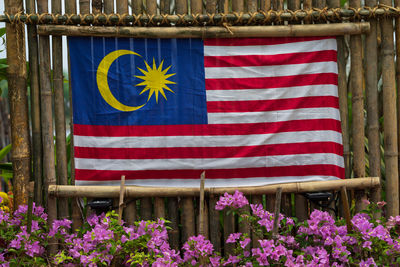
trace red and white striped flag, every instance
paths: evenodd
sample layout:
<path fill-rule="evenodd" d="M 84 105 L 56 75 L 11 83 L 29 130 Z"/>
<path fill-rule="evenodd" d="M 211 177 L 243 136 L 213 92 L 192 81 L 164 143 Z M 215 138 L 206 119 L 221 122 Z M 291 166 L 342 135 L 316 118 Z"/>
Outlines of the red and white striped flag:
<path fill-rule="evenodd" d="M 283 38 L 209 39 L 201 41 L 204 58 L 204 86 L 206 103 L 206 117 L 204 123 L 136 124 L 108 121 L 106 125 L 75 122 L 74 131 L 76 185 L 101 184 L 108 185 L 119 184 L 121 175 L 125 175 L 127 185 L 198 187 L 200 172 L 206 170 L 206 187 L 222 187 L 251 186 L 290 182 L 327 180 L 344 178 L 344 163 L 337 88 L 337 55 L 335 38 L 308 37 L 304 38 Z M 160 95 L 156 104 L 168 103 L 173 96 L 186 93 L 178 80 L 169 79 L 175 83 L 176 89 L 171 88 L 174 92 L 164 98 Z M 164 72 L 184 75 L 185 69 Z M 129 112 L 118 111 L 120 120 Z M 193 75 L 193 84 L 200 83 L 197 76 Z M 74 117 L 79 110 L 79 106 L 74 105 Z M 166 107 L 163 112 L 178 112 Z M 191 92 L 190 99 L 195 98 L 196 93 Z M 152 113 L 149 109 L 142 117 Z M 100 92 L 95 87 L 93 95 Z M 196 66 L 196 60 L 188 63 Z M 75 95 L 80 93 L 73 87 Z M 174 58 L 169 65 L 174 66 Z M 192 104 L 193 109 L 198 105 Z"/>

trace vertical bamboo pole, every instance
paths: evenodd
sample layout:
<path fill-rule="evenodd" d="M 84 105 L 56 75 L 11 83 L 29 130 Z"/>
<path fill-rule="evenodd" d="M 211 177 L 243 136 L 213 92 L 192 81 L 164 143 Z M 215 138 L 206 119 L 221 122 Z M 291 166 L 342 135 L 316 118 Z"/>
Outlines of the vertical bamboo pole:
<path fill-rule="evenodd" d="M 306 10 L 311 9 L 312 7 L 312 0 L 303 0 L 303 9 Z"/>
<path fill-rule="evenodd" d="M 27 25 L 28 37 L 29 59 L 30 82 L 31 110 L 32 136 L 32 153 L 33 173 L 35 184 L 34 202 L 38 205 L 42 205 L 43 199 L 43 188 L 42 165 L 42 146 L 41 139 L 40 116 L 40 102 L 39 79 L 38 54 L 38 39 L 35 25 Z M 27 13 L 36 13 L 35 2 L 34 0 L 26 0 L 26 9 Z"/>
<path fill-rule="evenodd" d="M 396 48 L 396 70 L 397 92 L 397 102 L 399 106 L 400 104 L 400 91 L 399 87 L 400 83 L 400 58 L 399 60 L 400 52 L 400 18 L 396 16 L 395 20 L 395 24 L 396 42 L 395 40 Z M 399 128 L 400 122 L 400 109 L 398 106 L 397 111 L 398 139 L 398 152 L 400 149 L 400 126 Z M 376 201 L 380 199 L 380 191 L 378 192 L 373 191 L 372 200 L 376 202 Z M 400 6 L 400 1 L 398 0 L 394 0 L 394 3 L 395 7 L 399 8 Z M 398 164 L 400 163 L 400 158 L 398 158 L 399 163 Z"/>
<path fill-rule="evenodd" d="M 256 12 L 257 10 L 258 5 L 257 0 L 248 0 L 247 3 L 247 12 Z"/>
<path fill-rule="evenodd" d="M 223 233 L 224 247 L 224 256 L 233 255 L 235 246 L 233 243 L 226 243 L 226 241 L 230 234 L 235 232 L 235 218 L 234 214 L 231 213 L 229 214 L 228 215 L 226 211 L 224 211 L 224 217 L 223 215 L 224 225 Z"/>
<path fill-rule="evenodd" d="M 384 132 L 384 153 L 386 172 L 386 189 L 387 211 L 387 216 L 394 216 L 399 214 L 399 199 L 398 154 L 397 126 L 396 99 L 395 69 L 394 62 L 393 22 L 392 18 L 380 18 L 381 27 L 382 41 L 381 45 L 382 49 L 382 68 L 383 94 Z M 387 5 L 391 6 L 391 0 L 382 0 L 381 4 Z"/>
<path fill-rule="evenodd" d="M 244 1 L 242 0 L 232 0 L 232 11 L 235 12 L 243 12 L 244 10 Z M 248 0 L 251 1 L 253 0 Z"/>
<path fill-rule="evenodd" d="M 215 209 L 215 206 L 218 200 L 218 197 L 213 194 L 209 196 L 209 210 L 210 236 L 210 240 L 213 245 L 216 252 L 221 252 L 221 233 L 219 217 L 220 213 L 219 211 Z"/>
<path fill-rule="evenodd" d="M 300 0 L 288 0 L 288 9 L 292 10 L 293 11 L 300 9 L 301 9 L 300 6 Z"/>
<path fill-rule="evenodd" d="M 116 3 L 116 7 L 117 13 L 122 15 L 123 14 L 127 14 L 128 12 L 128 1 L 126 0 L 117 0 Z"/>
<path fill-rule="evenodd" d="M 187 0 L 176 0 L 176 13 L 179 14 L 187 14 L 188 12 L 188 7 Z"/>
<path fill-rule="evenodd" d="M 82 14 L 89 14 L 90 12 L 90 0 L 79 0 L 79 6 L 81 15 Z"/>
<path fill-rule="evenodd" d="M 168 198 L 168 202 L 167 204 L 168 208 L 168 212 L 167 217 L 170 222 L 170 227 L 172 228 L 169 232 L 169 242 L 171 246 L 171 248 L 178 250 L 179 248 L 179 227 L 178 229 L 179 224 L 178 219 L 179 219 L 178 206 L 178 200 L 175 196 L 175 198 Z"/>
<path fill-rule="evenodd" d="M 183 229 L 182 230 L 183 235 L 182 238 L 183 238 L 182 243 L 186 242 L 190 236 L 196 235 L 195 234 L 195 215 L 194 211 L 193 198 L 191 197 L 184 197 L 183 199 L 182 197 L 181 220 Z"/>
<path fill-rule="evenodd" d="M 194 15 L 198 14 L 202 14 L 203 7 L 203 3 L 202 0 L 191 0 L 191 13 Z"/>
<path fill-rule="evenodd" d="M 103 5 L 102 0 L 92 0 L 92 12 L 93 14 L 97 14 L 102 13 Z"/>
<path fill-rule="evenodd" d="M 212 14 L 216 13 L 216 7 L 217 1 L 215 0 L 206 0 L 206 11 L 208 14 Z"/>
<path fill-rule="evenodd" d="M 368 35 L 366 35 L 365 42 L 365 76 L 366 88 L 367 110 L 367 132 L 369 151 L 369 176 L 380 177 L 380 165 L 381 161 L 380 152 L 379 124 L 378 103 L 378 82 L 377 75 L 378 71 L 377 40 L 377 22 L 375 18 L 370 21 L 370 31 Z M 381 198 L 380 196 L 381 192 L 380 188 L 372 189 L 372 194 L 371 198 L 374 203 L 378 202 Z M 366 5 L 372 7 L 377 6 L 377 0 L 366 0 Z"/>
<path fill-rule="evenodd" d="M 326 6 L 326 0 L 313 0 L 312 3 L 314 7 L 318 8 L 322 8 Z"/>
<path fill-rule="evenodd" d="M 351 59 L 351 74 L 350 78 L 352 93 L 352 138 L 354 161 L 353 169 L 354 173 L 354 177 L 365 177 L 365 167 L 364 128 L 364 110 L 363 87 L 362 62 L 362 41 L 360 35 L 353 35 L 350 37 Z M 365 192 L 359 191 L 355 192 L 356 204 L 356 210 L 357 212 L 363 209 L 363 202 L 361 201 L 365 196 Z M 360 0 L 350 0 L 350 6 L 354 8 L 360 8 L 361 4 Z"/>
<path fill-rule="evenodd" d="M 255 231 L 253 231 L 252 234 L 252 244 L 253 248 L 255 248 L 259 246 L 259 244 L 258 240 L 260 240 L 260 237 L 256 235 Z M 263 205 L 263 202 L 262 195 L 252 195 L 252 203 L 255 204 L 259 204 Z M 268 203 L 268 194 L 267 196 L 267 205 Z M 273 208 L 272 209 L 273 211 Z"/>
<path fill-rule="evenodd" d="M 74 153 L 73 130 L 73 106 L 72 99 L 71 80 L 70 59 L 70 55 L 68 55 L 68 70 L 69 90 L 70 112 L 70 129 L 71 143 L 70 147 L 71 175 L 71 184 L 74 185 L 75 183 L 75 170 Z M 79 198 L 73 198 L 71 202 L 71 207 L 72 215 L 71 213 L 72 221 L 72 229 L 78 229 L 82 224 L 82 219 L 80 207 L 79 202 Z M 76 14 L 77 10 L 76 1 L 65 1 L 65 12 L 68 14 Z"/>
<path fill-rule="evenodd" d="M 26 78 L 27 72 L 26 67 L 25 44 L 25 37 L 24 26 L 21 22 L 16 24 L 6 24 L 6 32 L 7 36 L 6 40 L 8 67 L 7 69 L 11 124 L 12 152 L 12 159 L 14 186 L 14 202 L 15 207 L 28 203 L 28 185 L 31 174 L 31 160 L 30 141 L 29 126 Z M 15 14 L 23 11 L 23 4 L 22 0 L 7 0 L 5 3 L 5 10 L 10 14 Z"/>
<path fill-rule="evenodd" d="M 132 0 L 132 6 L 131 4 L 133 14 L 139 15 L 142 11 L 142 0 Z M 107 0 L 109 1 L 111 0 Z"/>
<path fill-rule="evenodd" d="M 239 232 L 244 233 L 242 234 L 247 234 L 250 239 L 251 237 L 251 233 L 250 224 L 246 221 L 242 220 L 244 221 L 240 222 L 238 228 Z M 247 206 L 243 207 L 243 209 L 246 213 L 250 214 L 250 207 L 248 204 Z M 249 201 L 250 201 L 250 196 L 246 196 Z M 249 248 L 250 247 L 245 248 L 248 250 Z"/>
<path fill-rule="evenodd" d="M 170 14 L 170 0 L 160 0 L 160 13 L 163 14 Z"/>
<path fill-rule="evenodd" d="M 104 0 L 104 12 L 105 14 L 109 14 L 114 13 L 114 1 L 112 0 Z"/>
<path fill-rule="evenodd" d="M 57 206 L 54 197 L 49 197 L 47 192 L 48 190 L 48 186 L 56 184 L 55 161 L 54 155 L 53 126 L 52 97 L 52 92 L 50 76 L 50 44 L 48 36 L 39 36 L 39 42 L 40 78 L 41 110 L 42 141 L 43 145 L 43 170 L 45 183 L 45 195 L 47 200 L 48 218 L 48 224 L 51 225 L 54 220 L 57 219 Z M 48 0 L 38 0 L 37 4 L 39 13 L 48 13 Z M 57 249 L 56 245 L 49 245 L 49 251 L 52 255 Z M 55 244 L 55 240 L 49 243 Z"/>
<path fill-rule="evenodd" d="M 64 185 L 68 185 L 67 159 L 65 114 L 64 105 L 63 61 L 62 60 L 62 36 L 52 36 L 53 62 L 53 75 L 54 97 L 55 126 L 56 134 L 56 152 L 57 170 L 58 184 Z M 63 198 L 58 201 L 59 207 L 59 218 L 66 218 L 69 216 L 68 199 Z M 57 14 L 62 14 L 61 5 L 61 0 L 52 0 L 52 13 Z"/>

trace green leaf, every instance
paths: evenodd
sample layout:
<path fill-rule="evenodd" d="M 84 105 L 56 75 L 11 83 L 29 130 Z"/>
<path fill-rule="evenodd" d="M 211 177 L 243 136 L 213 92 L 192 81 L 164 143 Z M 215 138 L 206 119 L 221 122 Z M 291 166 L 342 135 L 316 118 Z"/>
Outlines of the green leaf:
<path fill-rule="evenodd" d="M 11 144 L 8 145 L 2 149 L 0 151 L 0 160 L 3 160 L 6 156 L 11 150 Z"/>

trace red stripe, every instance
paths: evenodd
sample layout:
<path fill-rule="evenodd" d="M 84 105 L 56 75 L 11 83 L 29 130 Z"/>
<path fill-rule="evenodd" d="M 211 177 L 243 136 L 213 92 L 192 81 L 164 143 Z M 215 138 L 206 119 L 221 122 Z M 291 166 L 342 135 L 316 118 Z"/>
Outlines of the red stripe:
<path fill-rule="evenodd" d="M 333 73 L 320 73 L 316 74 L 312 74 L 296 75 L 288 76 L 272 77 L 250 78 L 234 78 L 212 79 L 206 79 L 205 82 L 207 90 L 238 89 L 262 89 L 273 88 L 292 87 L 296 86 L 317 85 L 321 85 L 330 84 L 337 85 L 337 74 Z"/>
<path fill-rule="evenodd" d="M 107 136 L 111 137 L 126 136 L 191 136 L 214 135 L 238 135 L 261 134 L 284 132 L 306 131 L 321 130 L 331 130 L 341 132 L 340 121 L 332 119 L 311 119 L 309 120 L 300 120 L 276 122 L 264 123 L 238 124 L 225 124 L 203 125 L 161 125 L 149 126 L 145 125 L 139 126 L 114 126 L 92 125 L 86 125 L 74 124 L 74 135 L 87 136 Z"/>
<path fill-rule="evenodd" d="M 227 38 L 205 39 L 204 43 L 205 46 L 240 46 L 269 45 L 273 45 L 289 43 L 301 42 L 319 40 L 330 39 L 334 39 L 334 37 L 271 37 L 266 37 L 264 38 Z"/>
<path fill-rule="evenodd" d="M 204 63 L 205 67 L 226 67 L 261 66 L 283 65 L 296 64 L 310 63 L 321 62 L 326 62 L 330 61 L 335 62 L 337 61 L 337 52 L 334 50 L 326 50 L 322 51 L 311 52 L 297 53 L 285 54 L 273 55 L 255 55 L 247 56 L 249 55 L 237 56 L 204 56 Z"/>
<path fill-rule="evenodd" d="M 275 167 L 248 168 L 234 169 L 215 169 L 205 170 L 207 174 L 207 179 L 219 179 L 242 178 L 264 177 L 263 179 L 267 182 L 268 177 L 298 176 L 300 181 L 302 176 L 309 176 L 313 175 L 318 176 L 333 176 L 344 179 L 344 168 L 334 165 L 321 164 L 319 165 L 285 166 Z M 110 181 L 115 180 L 119 181 L 121 179 L 121 175 L 125 175 L 125 179 L 199 179 L 200 175 L 204 170 L 160 170 L 138 171 L 121 171 L 99 170 L 91 170 L 75 169 L 75 180 L 88 181 Z"/>
<path fill-rule="evenodd" d="M 280 155 L 306 154 L 321 153 L 329 153 L 341 155 L 343 150 L 342 145 L 334 142 L 312 142 L 308 143 L 295 143 L 275 144 L 255 146 L 223 147 L 173 147 L 151 148 L 104 148 L 82 147 L 75 147 L 75 158 L 118 159 L 157 159 L 202 158 L 229 158 L 256 157 Z"/>
<path fill-rule="evenodd" d="M 267 100 L 236 101 L 211 101 L 207 102 L 207 110 L 209 113 L 222 112 L 255 112 L 268 111 L 285 110 L 307 108 L 319 108 L 324 107 L 339 108 L 338 98 L 333 96 L 313 96 L 311 97 L 303 97 L 287 99 Z"/>

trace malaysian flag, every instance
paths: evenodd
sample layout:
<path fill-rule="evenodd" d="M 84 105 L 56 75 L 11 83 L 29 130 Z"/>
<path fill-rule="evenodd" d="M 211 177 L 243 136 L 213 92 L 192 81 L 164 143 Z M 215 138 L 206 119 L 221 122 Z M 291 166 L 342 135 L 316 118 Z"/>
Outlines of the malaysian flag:
<path fill-rule="evenodd" d="M 76 185 L 118 185 L 123 174 L 128 185 L 198 187 L 201 171 L 206 170 L 206 187 L 220 187 L 251 186 L 290 182 L 327 180 L 344 178 L 344 164 L 337 89 L 336 39 L 331 37 L 279 38 L 180 39 L 149 39 L 70 37 L 71 77 L 73 93 L 75 170 Z"/>

